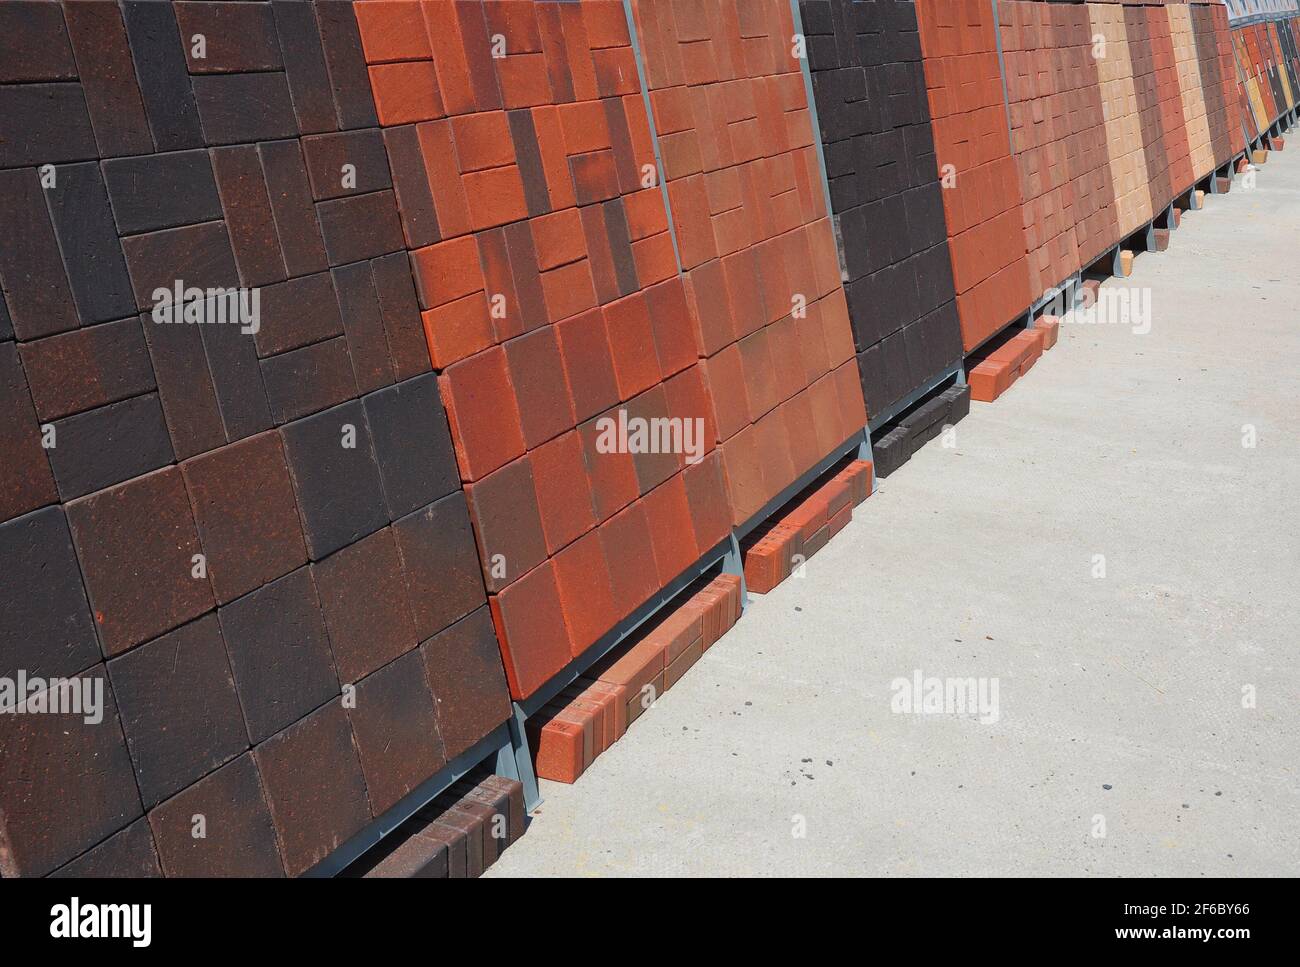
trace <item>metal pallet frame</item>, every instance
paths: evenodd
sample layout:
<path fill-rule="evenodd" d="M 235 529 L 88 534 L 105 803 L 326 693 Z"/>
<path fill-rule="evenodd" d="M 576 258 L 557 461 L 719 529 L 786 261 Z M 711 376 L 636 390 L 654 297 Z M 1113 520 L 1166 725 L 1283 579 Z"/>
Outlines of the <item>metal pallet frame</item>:
<path fill-rule="evenodd" d="M 381 816 L 376 818 L 303 875 L 308 878 L 326 878 L 336 876 L 368 851 L 380 843 L 383 838 L 413 817 L 461 778 L 495 755 L 493 763 L 496 774 L 526 783 L 518 769 L 513 766 L 511 723 L 507 722 L 500 725 L 469 749 L 459 755 L 405 796 Z M 528 771 L 532 771 L 530 761 Z"/>
<path fill-rule="evenodd" d="M 959 357 L 955 363 L 927 382 L 909 393 L 896 403 L 869 420 L 867 430 L 869 436 L 888 424 L 921 400 L 928 396 L 949 380 L 954 380 L 954 385 L 965 385 L 966 379 L 964 357 Z"/>

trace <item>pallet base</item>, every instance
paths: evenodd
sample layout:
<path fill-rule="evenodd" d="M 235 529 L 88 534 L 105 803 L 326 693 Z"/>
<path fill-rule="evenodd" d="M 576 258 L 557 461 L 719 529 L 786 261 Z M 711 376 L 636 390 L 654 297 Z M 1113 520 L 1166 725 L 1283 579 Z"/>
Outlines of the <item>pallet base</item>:
<path fill-rule="evenodd" d="M 487 764 L 496 774 L 522 782 L 527 797 L 527 783 L 517 767 L 513 751 L 512 732 L 507 721 L 409 793 L 387 811 L 349 839 L 323 860 L 304 874 L 306 878 L 334 878 L 379 844 L 383 839 L 408 822 L 461 779 L 482 765 Z M 526 772 L 531 777 L 532 770 L 530 762 Z"/>
<path fill-rule="evenodd" d="M 946 427 L 957 423 L 968 414 L 971 395 L 970 387 L 964 381 L 935 391 L 890 425 L 881 429 L 873 444 L 877 476 L 884 479 L 901 467 L 927 442 L 942 433 Z"/>
<path fill-rule="evenodd" d="M 1040 329 L 1026 329 L 1012 336 L 975 363 L 967 372 L 971 399 L 980 402 L 993 402 L 1005 392 L 1035 364 L 1044 351 L 1045 333 Z"/>

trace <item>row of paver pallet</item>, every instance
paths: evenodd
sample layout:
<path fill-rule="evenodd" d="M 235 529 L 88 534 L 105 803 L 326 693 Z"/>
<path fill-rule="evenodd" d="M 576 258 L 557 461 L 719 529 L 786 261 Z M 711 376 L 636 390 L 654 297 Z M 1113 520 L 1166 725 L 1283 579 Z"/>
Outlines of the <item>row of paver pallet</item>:
<path fill-rule="evenodd" d="M 1264 139 L 1274 148 L 1298 93 L 1294 18 L 1230 25 L 1221 5 L 845 0 L 362 0 L 155 3 L 148 0 L 3 0 L 0 20 L 0 874 L 308 875 L 339 871 L 477 875 L 501 850 L 482 829 L 505 810 L 509 843 L 524 831 L 513 773 L 489 782 L 473 767 L 534 761 L 538 773 L 573 780 L 739 619 L 748 590 L 772 589 L 844 526 L 875 483 L 994 386 L 1021 375 L 1056 330 L 1006 331 L 1047 291 L 1094 262 Z"/>

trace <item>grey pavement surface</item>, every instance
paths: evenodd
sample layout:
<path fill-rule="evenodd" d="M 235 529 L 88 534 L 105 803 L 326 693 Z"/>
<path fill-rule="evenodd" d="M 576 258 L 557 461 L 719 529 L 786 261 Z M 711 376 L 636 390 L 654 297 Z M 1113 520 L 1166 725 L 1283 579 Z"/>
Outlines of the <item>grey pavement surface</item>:
<path fill-rule="evenodd" d="M 1300 670 L 1296 597 L 1300 561 L 1300 149 L 1272 155 L 1249 191 L 1238 175 L 1231 192 L 1186 215 L 1167 253 L 1139 255 L 1132 279 L 1104 284 L 1151 294 L 1151 331 L 1113 323 L 1066 322 L 1058 346 L 995 404 L 974 404 L 950 448 L 933 440 L 856 511 L 854 521 L 795 577 L 753 603 L 738 625 L 572 786 L 543 783 L 545 800 L 526 834 L 488 875 L 904 875 L 1263 876 L 1300 874 Z M 892 681 L 923 676 L 997 679 L 997 721 L 959 714 L 902 714 L 891 711 Z M 1096 555 L 1104 555 L 1105 577 L 1095 577 Z M 1250 424 L 1257 446 L 1242 446 Z"/>

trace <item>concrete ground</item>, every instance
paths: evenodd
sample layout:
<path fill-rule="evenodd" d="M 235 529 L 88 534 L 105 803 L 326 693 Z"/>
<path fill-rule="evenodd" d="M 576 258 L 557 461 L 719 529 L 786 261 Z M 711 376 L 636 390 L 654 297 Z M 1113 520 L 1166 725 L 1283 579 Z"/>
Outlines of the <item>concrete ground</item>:
<path fill-rule="evenodd" d="M 1251 191 L 1241 183 L 1185 217 L 1167 253 L 1139 255 L 1132 279 L 1104 286 L 1151 290 L 1151 331 L 1137 335 L 1132 325 L 1066 322 L 1057 346 L 995 404 L 974 404 L 950 448 L 933 440 L 856 511 L 854 521 L 795 578 L 752 602 L 742 621 L 573 786 L 543 783 L 545 800 L 524 838 L 504 855 L 489 875 L 924 875 L 1300 875 L 1300 672 L 1295 601 L 1300 566 L 1300 151 L 1272 155 Z M 891 712 L 891 681 L 925 676 L 997 679 L 998 718 Z M 1256 431 L 1256 446 L 1242 446 L 1247 423 Z"/>

